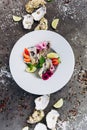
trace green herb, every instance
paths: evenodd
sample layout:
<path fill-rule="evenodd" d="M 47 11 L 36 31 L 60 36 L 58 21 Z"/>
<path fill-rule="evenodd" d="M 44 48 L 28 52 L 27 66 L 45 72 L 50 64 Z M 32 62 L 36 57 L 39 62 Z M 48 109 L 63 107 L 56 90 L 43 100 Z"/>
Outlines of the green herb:
<path fill-rule="evenodd" d="M 33 69 L 33 65 L 31 63 L 27 63 L 27 65 L 30 69 L 31 71 Z"/>
<path fill-rule="evenodd" d="M 41 68 L 42 67 L 44 62 L 45 62 L 45 58 L 42 56 L 41 56 L 38 62 L 38 64 L 36 64 L 36 68 Z"/>
<path fill-rule="evenodd" d="M 58 59 L 59 63 L 61 63 L 61 60 L 59 56 Z"/>
<path fill-rule="evenodd" d="M 40 64 L 43 64 L 45 61 L 45 59 L 42 55 L 39 60 Z"/>

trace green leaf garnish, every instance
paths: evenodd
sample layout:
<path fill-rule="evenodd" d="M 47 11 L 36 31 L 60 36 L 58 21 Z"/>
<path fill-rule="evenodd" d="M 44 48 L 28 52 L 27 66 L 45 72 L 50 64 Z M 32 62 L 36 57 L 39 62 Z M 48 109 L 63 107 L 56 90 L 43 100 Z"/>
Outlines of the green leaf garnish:
<path fill-rule="evenodd" d="M 61 60 L 59 56 L 58 59 L 59 63 L 61 63 Z"/>
<path fill-rule="evenodd" d="M 33 67 L 33 65 L 31 63 L 27 63 L 27 65 L 30 69 L 31 71 Z"/>
<path fill-rule="evenodd" d="M 43 64 L 45 61 L 45 59 L 42 55 L 39 60 L 40 64 Z"/>
<path fill-rule="evenodd" d="M 38 62 L 38 64 L 36 64 L 36 68 L 41 68 L 42 67 L 44 62 L 45 62 L 45 58 L 42 56 L 41 56 Z"/>

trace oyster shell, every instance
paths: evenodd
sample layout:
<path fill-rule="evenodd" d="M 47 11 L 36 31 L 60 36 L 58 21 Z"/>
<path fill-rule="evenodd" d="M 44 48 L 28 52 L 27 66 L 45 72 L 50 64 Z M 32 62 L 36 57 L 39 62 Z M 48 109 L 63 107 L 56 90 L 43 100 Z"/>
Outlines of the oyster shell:
<path fill-rule="evenodd" d="M 21 130 L 29 130 L 29 128 L 30 127 L 26 126 Z"/>
<path fill-rule="evenodd" d="M 38 73 L 41 78 L 42 76 L 42 74 L 48 69 L 50 69 L 52 63 L 50 59 L 46 59 L 46 61 L 43 65 L 43 66 L 39 71 Z"/>
<path fill-rule="evenodd" d="M 32 15 L 28 14 L 24 16 L 23 23 L 23 27 L 26 29 L 31 29 L 32 26 L 34 21 Z"/>
<path fill-rule="evenodd" d="M 40 21 L 41 17 L 42 19 L 46 13 L 46 7 L 44 6 L 42 7 L 41 7 L 38 9 L 33 13 L 32 14 L 33 17 L 35 21 Z"/>
<path fill-rule="evenodd" d="M 41 96 L 35 99 L 35 106 L 36 104 L 35 109 L 38 110 L 44 110 L 47 106 L 48 105 L 50 100 L 50 96 L 48 95 L 44 95 L 42 96 Z"/>
<path fill-rule="evenodd" d="M 47 125 L 49 129 L 55 129 L 56 125 L 59 115 L 59 113 L 55 110 L 53 109 L 47 114 L 46 119 Z"/>
<path fill-rule="evenodd" d="M 44 117 L 45 116 L 44 111 L 37 110 L 39 111 L 35 110 L 33 114 L 30 116 L 29 115 L 29 120 L 28 118 L 27 123 L 33 124 L 38 122 L 42 120 Z"/>
<path fill-rule="evenodd" d="M 47 130 L 47 129 L 46 125 L 42 123 L 38 123 L 35 127 L 34 130 Z"/>
<path fill-rule="evenodd" d="M 35 8 L 37 8 L 41 5 L 45 5 L 46 4 L 45 0 L 29 0 L 29 1 L 25 6 L 25 8 L 28 13 L 32 13 L 33 12 Z"/>
<path fill-rule="evenodd" d="M 40 22 L 35 29 L 36 30 L 47 30 L 48 28 L 48 20 L 47 19 L 43 17 L 40 21 Z"/>

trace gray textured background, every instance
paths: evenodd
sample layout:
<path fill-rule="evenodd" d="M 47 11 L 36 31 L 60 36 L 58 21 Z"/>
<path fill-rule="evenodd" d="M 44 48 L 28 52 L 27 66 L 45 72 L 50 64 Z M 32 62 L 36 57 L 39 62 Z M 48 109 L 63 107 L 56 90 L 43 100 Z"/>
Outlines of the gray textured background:
<path fill-rule="evenodd" d="M 62 108 L 57 110 L 60 114 L 60 119 L 65 122 L 65 129 L 64 128 L 64 123 L 62 123 L 62 128 L 58 128 L 58 130 L 82 130 L 87 130 L 87 0 L 69 0 L 69 3 L 64 2 L 68 0 L 53 0 L 52 2 L 48 3 L 47 4 L 47 13 L 46 18 L 48 19 L 49 23 L 49 30 L 53 30 L 50 26 L 51 22 L 54 18 L 59 18 L 60 20 L 58 27 L 56 31 L 67 39 L 70 44 L 72 47 L 75 54 L 75 58 L 76 62 L 75 69 L 72 77 L 68 84 L 61 90 L 51 95 L 51 100 L 49 106 L 46 108 L 45 113 L 49 112 L 52 108 L 52 106 L 60 97 L 64 98 L 64 104 Z M 12 78 L 12 77 L 9 70 L 9 56 L 12 48 L 15 43 L 20 37 L 29 32 L 23 29 L 21 22 L 17 23 L 13 21 L 12 16 L 13 15 L 17 15 L 22 16 L 26 14 L 24 6 L 27 0 L 0 0 L 0 130 L 21 130 L 26 124 L 27 126 L 26 120 L 31 113 L 33 112 L 34 108 L 34 100 L 37 96 L 38 95 L 33 95 L 28 93 L 24 91 L 19 87 L 17 85 Z M 35 125 L 29 127 L 33 130 L 34 126 Z M 33 27 L 32 31 L 35 28 Z M 42 121 L 45 122 L 45 119 Z"/>

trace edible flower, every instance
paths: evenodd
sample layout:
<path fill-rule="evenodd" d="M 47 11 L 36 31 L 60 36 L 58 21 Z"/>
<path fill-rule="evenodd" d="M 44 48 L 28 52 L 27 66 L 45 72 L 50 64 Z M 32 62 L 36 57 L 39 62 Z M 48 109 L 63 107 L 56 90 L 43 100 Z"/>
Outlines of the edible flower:
<path fill-rule="evenodd" d="M 40 50 L 46 49 L 47 45 L 47 43 L 46 42 L 42 42 L 42 43 L 36 45 L 36 47 L 39 51 Z"/>
<path fill-rule="evenodd" d="M 53 65 L 53 63 L 50 68 L 50 71 L 53 72 L 54 72 L 55 68 Z"/>
<path fill-rule="evenodd" d="M 48 70 L 43 74 L 42 75 L 42 79 L 45 80 L 49 79 L 49 77 L 50 77 L 54 74 L 49 70 Z"/>
<path fill-rule="evenodd" d="M 46 49 L 47 45 L 47 43 L 45 42 L 43 42 L 40 44 L 42 49 Z"/>
<path fill-rule="evenodd" d="M 50 78 L 53 74 L 50 70 L 47 70 L 46 73 L 47 74 L 48 74 Z"/>
<path fill-rule="evenodd" d="M 49 79 L 49 75 L 47 73 L 43 73 L 45 74 L 42 74 L 42 79 L 44 80 L 48 80 Z"/>

